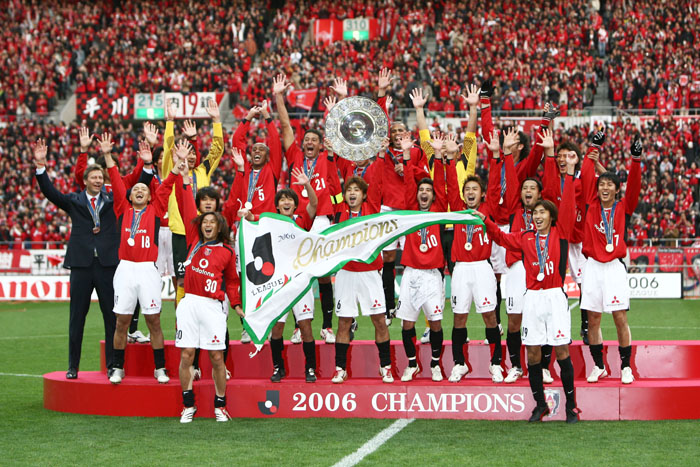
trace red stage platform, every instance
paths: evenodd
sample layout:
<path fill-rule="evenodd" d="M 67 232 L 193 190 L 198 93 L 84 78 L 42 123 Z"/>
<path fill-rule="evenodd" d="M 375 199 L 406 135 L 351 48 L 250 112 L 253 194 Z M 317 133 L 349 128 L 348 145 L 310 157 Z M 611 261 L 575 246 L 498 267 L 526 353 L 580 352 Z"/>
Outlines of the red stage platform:
<path fill-rule="evenodd" d="M 269 382 L 272 366 L 268 344 L 252 359 L 247 355 L 255 348 L 250 344 L 232 342 L 227 364 L 233 375 L 227 386 L 228 412 L 235 417 L 267 418 L 272 417 L 298 418 L 317 417 L 498 419 L 521 420 L 527 418 L 534 405 L 526 377 L 514 384 L 492 384 L 488 373 L 489 347 L 476 342 L 466 346 L 471 373 L 461 383 L 433 382 L 427 367 L 430 357 L 430 345 L 419 345 L 419 362 L 426 363 L 418 379 L 408 383 L 400 382 L 399 377 L 407 362 L 400 341 L 392 342 L 392 356 L 396 380 L 394 384 L 383 384 L 378 376 L 378 355 L 373 341 L 362 341 L 351 344 L 348 363 L 350 378 L 342 386 L 329 383 L 334 369 L 334 346 L 318 342 L 316 346 L 319 382 L 306 384 L 303 379 L 304 361 L 301 345 L 285 344 L 285 355 L 288 377 L 278 384 Z M 619 356 L 616 342 L 606 342 L 606 366 L 612 375 L 596 384 L 586 383 L 585 378 L 593 364 L 588 349 L 578 344 L 570 346 L 575 372 L 578 402 L 583 420 L 639 420 L 700 418 L 700 406 L 696 402 L 700 396 L 700 341 L 640 341 L 633 344 L 632 366 L 636 381 L 630 385 L 620 384 Z M 78 380 L 66 380 L 64 371 L 44 375 L 44 405 L 47 409 L 75 413 L 122 416 L 178 416 L 181 409 L 181 396 L 178 378 L 179 352 L 170 340 L 166 345 L 167 369 L 172 379 L 168 385 L 158 385 L 153 376 L 153 360 L 151 346 L 131 343 L 126 351 L 125 378 L 119 386 L 109 384 L 103 362 L 101 372 L 80 372 Z M 214 388 L 207 353 L 203 350 L 201 361 L 203 380 L 194 384 L 199 417 L 213 417 Z M 551 368 L 555 383 L 546 387 L 548 404 L 555 410 L 551 420 L 563 420 L 565 397 L 558 376 L 559 367 L 553 362 Z M 446 375 L 452 370 L 451 349 L 448 341 L 443 352 L 443 368 Z"/>

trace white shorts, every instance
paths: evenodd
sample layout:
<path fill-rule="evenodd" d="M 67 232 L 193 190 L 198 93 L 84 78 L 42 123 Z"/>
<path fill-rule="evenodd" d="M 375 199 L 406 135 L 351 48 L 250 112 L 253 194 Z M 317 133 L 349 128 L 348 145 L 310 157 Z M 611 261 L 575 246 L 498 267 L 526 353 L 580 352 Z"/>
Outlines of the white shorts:
<path fill-rule="evenodd" d="M 228 308 L 225 302 L 190 294 L 186 294 L 179 304 L 176 310 L 177 329 L 175 343 L 178 348 L 198 348 L 206 350 L 221 350 L 225 348 L 226 327 Z"/>
<path fill-rule="evenodd" d="M 400 237 L 400 238 L 391 243 L 385 247 L 382 251 L 394 251 L 398 249 L 403 249 L 405 242 L 405 237 Z M 380 213 L 396 211 L 398 210 L 385 205 L 381 205 Z"/>
<path fill-rule="evenodd" d="M 601 263 L 589 257 L 585 266 L 582 288 L 581 310 L 611 313 L 615 311 L 628 310 L 630 302 L 630 293 L 625 265 L 621 261 L 615 260 L 605 263 Z"/>
<path fill-rule="evenodd" d="M 570 243 L 568 253 L 569 264 L 571 277 L 577 284 L 581 284 L 583 276 L 583 271 L 585 270 L 586 258 L 582 252 L 582 243 Z"/>
<path fill-rule="evenodd" d="M 321 216 L 316 216 L 311 227 L 310 232 L 320 232 L 331 226 L 330 218 L 324 215 L 319 215 Z"/>
<path fill-rule="evenodd" d="M 493 268 L 493 272 L 496 274 L 502 274 L 507 271 L 506 258 L 506 252 L 505 248 L 492 241 L 492 249 L 490 259 L 491 264 Z M 498 225 L 499 229 L 503 232 L 508 233 L 510 232 L 510 226 L 507 224 L 503 225 Z"/>
<path fill-rule="evenodd" d="M 493 269 L 487 260 L 474 262 L 456 262 L 452 276 L 451 289 L 452 296 L 451 299 L 453 313 L 458 314 L 468 314 L 473 300 L 478 313 L 483 313 L 495 310 L 497 299 L 497 284 Z"/>
<path fill-rule="evenodd" d="M 297 321 L 308 320 L 313 319 L 314 313 L 314 300 L 313 289 L 310 288 L 308 292 L 291 308 Z M 287 318 L 290 313 L 286 313 L 277 321 L 280 323 L 285 323 Z"/>
<path fill-rule="evenodd" d="M 144 315 L 161 313 L 161 291 L 162 283 L 160 274 L 153 262 L 136 262 L 121 260 L 117 267 L 113 278 L 114 298 L 114 304 L 113 313 L 133 315 L 137 301 Z"/>
<path fill-rule="evenodd" d="M 528 290 L 524 297 L 522 320 L 522 343 L 527 346 L 534 346 L 549 345 L 553 346 L 568 345 L 571 341 L 571 315 L 568 308 L 568 299 L 561 287 L 542 290 Z"/>
<path fill-rule="evenodd" d="M 505 297 L 507 314 L 522 314 L 524 298 L 526 291 L 526 272 L 522 260 L 519 260 L 508 268 L 505 283 Z"/>
<path fill-rule="evenodd" d="M 349 271 L 342 269 L 336 273 L 335 288 L 335 308 L 337 317 L 356 317 L 359 315 L 358 310 L 358 304 L 363 316 L 372 315 L 385 313 L 386 309 L 381 274 L 379 271 Z"/>
<path fill-rule="evenodd" d="M 158 239 L 158 255 L 156 263 L 156 266 L 161 276 L 166 277 L 175 275 L 174 263 L 173 262 L 172 239 L 172 231 L 166 226 L 162 226 L 159 228 Z"/>
<path fill-rule="evenodd" d="M 403 272 L 396 315 L 399 319 L 416 322 L 422 309 L 425 316 L 429 321 L 442 321 L 444 305 L 444 293 L 442 276 L 437 269 L 415 269 L 407 266 Z"/>

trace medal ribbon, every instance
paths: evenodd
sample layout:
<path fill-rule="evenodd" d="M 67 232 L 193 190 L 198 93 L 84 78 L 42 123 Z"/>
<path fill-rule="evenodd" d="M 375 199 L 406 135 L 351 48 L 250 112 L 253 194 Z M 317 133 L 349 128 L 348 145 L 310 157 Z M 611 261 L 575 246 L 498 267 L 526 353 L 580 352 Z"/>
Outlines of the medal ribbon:
<path fill-rule="evenodd" d="M 421 243 L 423 245 L 427 245 L 427 228 L 422 228 L 420 229 Z"/>
<path fill-rule="evenodd" d="M 365 174 L 368 168 L 369 168 L 369 163 L 368 165 L 363 168 L 362 167 L 362 172 L 360 175 L 360 177 L 364 179 Z M 358 169 L 361 167 L 357 166 L 353 169 L 353 175 L 356 176 L 358 175 Z"/>
<path fill-rule="evenodd" d="M 524 223 L 524 230 L 530 230 L 530 229 L 532 225 L 532 218 L 531 214 L 528 210 L 524 210 L 522 215 Z"/>
<path fill-rule="evenodd" d="M 501 183 L 500 198 L 503 199 L 506 191 L 506 187 L 505 166 L 505 160 L 502 164 L 501 171 Z"/>
<path fill-rule="evenodd" d="M 536 249 L 539 265 L 539 273 L 544 275 L 545 266 L 545 262 L 548 256 L 548 246 L 550 235 L 546 237 L 544 250 L 542 250 L 541 245 L 539 231 L 536 235 Z"/>
<path fill-rule="evenodd" d="M 197 179 L 196 172 L 194 171 L 192 171 L 192 178 L 193 192 L 193 196 L 195 199 L 196 201 L 197 187 Z"/>
<path fill-rule="evenodd" d="M 256 171 L 251 170 L 249 177 L 249 182 L 247 194 L 247 202 L 251 202 L 253 194 L 255 191 L 258 179 L 260 175 L 261 171 Z M 254 177 L 253 179 L 253 174 L 257 172 Z"/>
<path fill-rule="evenodd" d="M 103 202 L 102 196 L 96 196 L 97 200 L 94 210 L 90 201 L 91 196 L 89 195 L 86 197 L 88 198 L 87 203 L 89 211 L 93 220 L 94 226 L 99 229 L 100 225 L 99 212 Z"/>
<path fill-rule="evenodd" d="M 206 242 L 203 243 L 199 240 L 188 256 L 186 261 L 185 262 L 189 264 L 194 256 L 201 247 L 214 244 L 218 242 L 215 240 L 214 240 Z"/>
<path fill-rule="evenodd" d="M 140 224 L 141 219 L 143 215 L 147 210 L 148 206 L 147 206 L 139 212 L 137 216 L 136 210 L 132 208 L 132 217 L 130 231 L 130 237 L 132 240 L 135 236 L 137 231 Z"/>
<path fill-rule="evenodd" d="M 389 149 L 387 149 L 386 152 L 390 157 L 392 160 L 394 164 L 394 165 L 398 165 L 400 163 L 398 159 L 397 159 Z"/>
<path fill-rule="evenodd" d="M 466 227 L 467 239 L 467 243 L 472 243 L 473 234 L 474 230 L 474 225 L 467 225 Z"/>
<path fill-rule="evenodd" d="M 614 225 L 610 225 L 614 223 L 615 209 L 616 211 L 617 200 L 613 205 L 611 209 L 610 219 L 609 221 L 605 213 L 605 209 L 601 206 L 601 215 L 603 222 L 607 244 L 613 245 L 613 241 Z"/>
<path fill-rule="evenodd" d="M 310 169 L 308 169 L 307 164 L 308 159 L 304 157 L 303 165 L 303 169 L 305 174 L 309 179 L 310 180 L 312 179 L 315 172 L 315 168 L 318 161 L 318 157 L 316 157 L 313 162 Z"/>

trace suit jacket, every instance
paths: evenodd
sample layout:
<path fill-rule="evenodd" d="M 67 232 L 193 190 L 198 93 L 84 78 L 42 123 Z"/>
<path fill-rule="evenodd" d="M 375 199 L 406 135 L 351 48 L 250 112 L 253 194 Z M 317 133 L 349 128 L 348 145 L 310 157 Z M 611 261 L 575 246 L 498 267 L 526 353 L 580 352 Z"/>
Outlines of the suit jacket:
<path fill-rule="evenodd" d="M 119 262 L 118 253 L 120 238 L 113 206 L 112 193 L 101 192 L 103 203 L 99 212 L 100 224 L 100 233 L 93 234 L 94 223 L 88 207 L 89 200 L 85 190 L 67 194 L 60 193 L 55 187 L 45 172 L 36 175 L 40 189 L 46 198 L 69 215 L 72 221 L 72 230 L 69 240 L 63 267 L 67 268 L 78 267 L 88 267 L 92 264 L 95 249 L 97 251 L 98 259 L 102 266 L 116 266 Z"/>

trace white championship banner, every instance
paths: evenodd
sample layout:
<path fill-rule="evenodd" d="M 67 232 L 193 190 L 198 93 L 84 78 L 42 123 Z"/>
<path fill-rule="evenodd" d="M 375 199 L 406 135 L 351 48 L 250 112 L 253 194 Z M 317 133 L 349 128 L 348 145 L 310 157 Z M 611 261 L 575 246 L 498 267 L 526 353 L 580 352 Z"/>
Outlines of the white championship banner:
<path fill-rule="evenodd" d="M 631 298 L 682 298 L 682 273 L 629 273 L 627 275 Z"/>
<path fill-rule="evenodd" d="M 238 245 L 241 270 L 241 295 L 245 314 L 244 325 L 254 343 L 260 348 L 274 325 L 311 287 L 313 279 L 339 271 L 348 261 L 373 262 L 384 247 L 398 238 L 427 226 L 435 224 L 482 224 L 481 220 L 467 211 L 440 213 L 412 211 L 394 211 L 359 217 L 332 226 L 320 233 L 312 233 L 299 228 L 291 218 L 277 214 L 263 213 L 258 222 L 241 221 L 238 239 Z"/>

